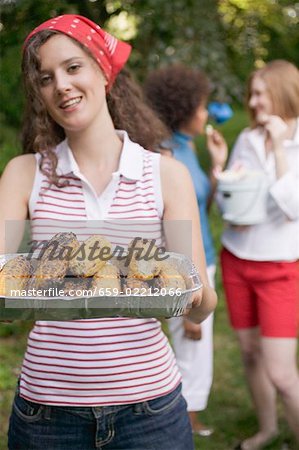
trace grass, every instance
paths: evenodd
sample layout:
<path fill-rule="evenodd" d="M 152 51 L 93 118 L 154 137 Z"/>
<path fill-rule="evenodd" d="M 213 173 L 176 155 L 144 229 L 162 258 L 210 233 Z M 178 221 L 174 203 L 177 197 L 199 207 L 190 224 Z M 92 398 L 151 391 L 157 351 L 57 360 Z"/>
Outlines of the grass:
<path fill-rule="evenodd" d="M 228 322 L 219 272 L 218 269 L 217 278 L 217 289 L 219 297 L 219 304 L 215 314 L 215 335 L 215 355 L 214 380 L 208 407 L 201 415 L 201 420 L 215 429 L 215 433 L 209 438 L 195 438 L 196 450 L 232 450 L 238 441 L 253 433 L 257 430 L 257 424 L 243 375 L 241 360 L 236 340 Z M 0 374 L 0 400 L 1 404 L 0 417 L 0 450 L 7 450 L 6 435 L 7 427 L 15 386 L 26 344 L 26 337 L 33 323 L 26 322 L 15 322 L 11 324 L 0 324 L 0 357 L 1 361 Z M 223 133 L 231 145 L 238 132 L 246 125 L 246 115 L 242 112 L 237 112 L 233 119 L 219 128 Z M 284 441 L 288 441 L 290 449 L 294 450 L 298 448 L 291 436 L 283 416 L 281 405 L 279 405 L 280 436 L 273 444 L 268 446 L 266 450 L 281 450 Z M 219 251 L 222 223 L 217 210 L 213 207 L 211 213 L 211 226 L 216 245 Z M 203 142 L 199 139 L 199 144 L 203 149 Z M 204 164 L 208 164 L 207 157 Z"/>

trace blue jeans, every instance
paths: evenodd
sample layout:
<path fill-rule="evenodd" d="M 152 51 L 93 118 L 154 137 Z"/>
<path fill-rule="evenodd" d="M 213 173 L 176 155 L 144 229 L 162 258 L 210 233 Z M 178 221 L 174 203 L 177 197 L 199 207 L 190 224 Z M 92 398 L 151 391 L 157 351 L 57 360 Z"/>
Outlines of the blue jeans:
<path fill-rule="evenodd" d="M 42 405 L 25 400 L 16 393 L 11 416 L 8 437 L 8 450 L 147 450 L 194 450 L 191 427 L 185 401 L 181 394 L 181 385 L 173 391 L 167 395 L 148 401 L 131 405 L 127 405 L 96 407 L 71 407 Z"/>

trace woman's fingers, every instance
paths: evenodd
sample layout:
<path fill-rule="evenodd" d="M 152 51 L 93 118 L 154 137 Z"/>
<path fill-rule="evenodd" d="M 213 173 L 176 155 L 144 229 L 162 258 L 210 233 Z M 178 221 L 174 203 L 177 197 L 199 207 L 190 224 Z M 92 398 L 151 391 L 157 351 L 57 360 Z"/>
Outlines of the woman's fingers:
<path fill-rule="evenodd" d="M 184 319 L 184 336 L 187 338 L 194 340 L 200 340 L 202 336 L 202 334 L 201 325 L 199 324 L 194 323 L 187 319 Z"/>

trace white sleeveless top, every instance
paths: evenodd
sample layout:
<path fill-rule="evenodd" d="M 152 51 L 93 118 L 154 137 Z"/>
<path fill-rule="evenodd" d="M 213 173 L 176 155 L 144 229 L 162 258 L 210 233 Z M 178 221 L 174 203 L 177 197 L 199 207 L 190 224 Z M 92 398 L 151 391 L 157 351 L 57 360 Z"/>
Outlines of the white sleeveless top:
<path fill-rule="evenodd" d="M 29 335 L 27 349 L 22 366 L 19 395 L 33 402 L 52 405 L 95 406 L 136 403 L 162 396 L 172 391 L 181 381 L 173 352 L 161 328 L 160 322 L 155 319 L 106 318 L 68 321 L 37 321 Z M 40 172 L 38 163 L 29 206 L 32 225 L 32 238 L 38 240 L 49 239 L 58 231 L 74 231 L 79 240 L 85 240 L 89 235 L 104 233 L 113 245 L 127 245 L 133 237 L 142 236 L 156 239 L 157 245 L 163 242 L 162 227 L 163 204 L 160 182 L 160 155 L 147 151 L 129 139 L 125 132 L 118 132 L 124 143 L 119 168 L 103 193 L 98 197 L 90 184 L 80 172 L 72 153 L 65 140 L 57 146 L 58 164 L 57 170 L 63 180 L 68 180 L 68 185 L 62 188 L 49 184 L 47 177 Z"/>

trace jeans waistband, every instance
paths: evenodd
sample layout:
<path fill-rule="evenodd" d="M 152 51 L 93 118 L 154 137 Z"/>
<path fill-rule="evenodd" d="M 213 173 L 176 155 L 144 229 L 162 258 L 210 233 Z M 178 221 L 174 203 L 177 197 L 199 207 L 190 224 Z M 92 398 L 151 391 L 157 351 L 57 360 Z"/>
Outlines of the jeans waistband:
<path fill-rule="evenodd" d="M 93 415 L 98 416 L 102 414 L 109 414 L 116 413 L 122 410 L 130 408 L 134 410 L 134 412 L 139 413 L 142 409 L 145 401 L 130 404 L 114 405 L 92 406 L 86 406 L 50 405 L 42 404 L 48 410 L 52 410 L 59 409 L 60 411 L 64 411 L 76 414 L 86 416 L 84 417 Z M 175 396 L 181 391 L 181 382 L 174 390 L 164 395 Z M 20 396 L 20 377 L 17 382 L 16 395 Z M 33 405 L 37 405 L 41 403 L 39 403 L 26 400 L 29 403 Z M 161 397 L 159 396 L 148 401 L 154 400 Z"/>

